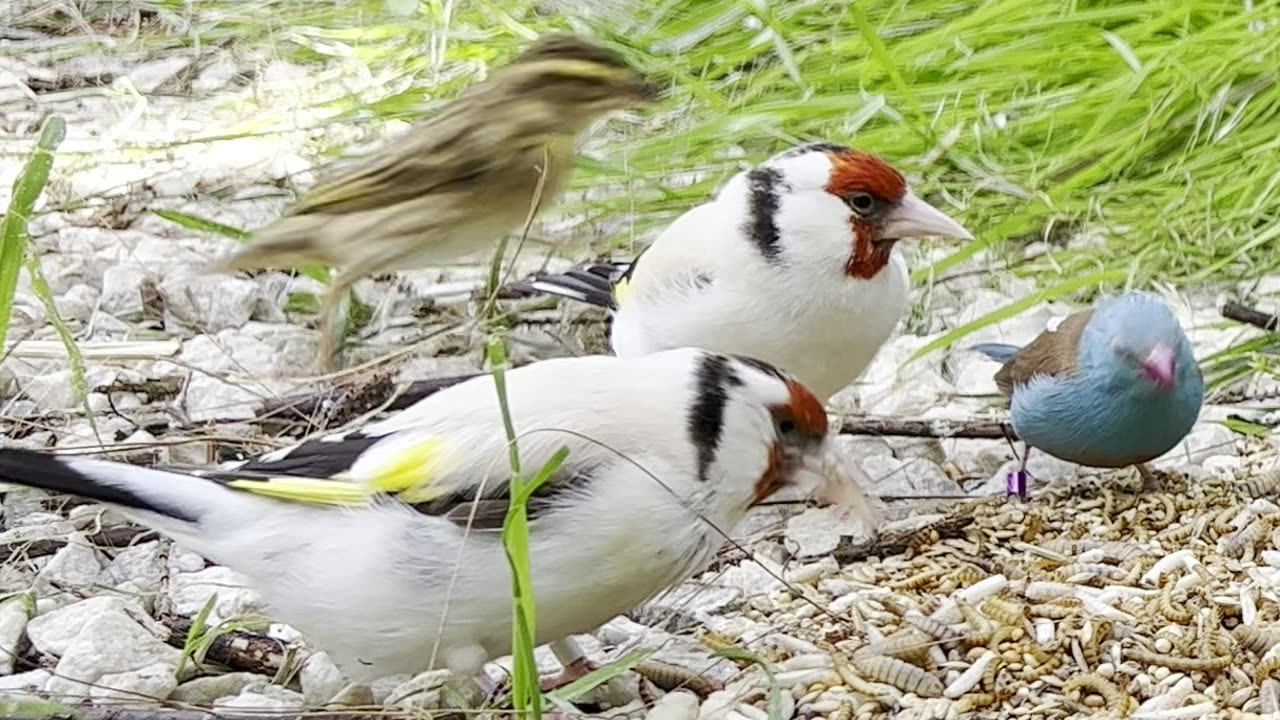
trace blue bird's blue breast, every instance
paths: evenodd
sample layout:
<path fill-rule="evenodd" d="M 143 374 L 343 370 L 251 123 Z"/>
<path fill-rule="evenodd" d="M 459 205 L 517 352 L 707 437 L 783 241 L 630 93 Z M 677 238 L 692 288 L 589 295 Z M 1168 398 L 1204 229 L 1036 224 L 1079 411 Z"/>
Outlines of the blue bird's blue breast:
<path fill-rule="evenodd" d="M 1157 392 L 1145 387 L 1097 380 L 1086 375 L 1065 378 L 1038 376 L 1017 389 L 1011 401 L 1012 424 L 1019 437 L 1035 448 L 1064 460 L 1091 467 L 1123 467 L 1148 461 L 1168 452 L 1184 438 L 1197 420 L 1203 398 L 1203 382 L 1192 361 L 1180 364 L 1178 381 L 1169 392 Z"/>

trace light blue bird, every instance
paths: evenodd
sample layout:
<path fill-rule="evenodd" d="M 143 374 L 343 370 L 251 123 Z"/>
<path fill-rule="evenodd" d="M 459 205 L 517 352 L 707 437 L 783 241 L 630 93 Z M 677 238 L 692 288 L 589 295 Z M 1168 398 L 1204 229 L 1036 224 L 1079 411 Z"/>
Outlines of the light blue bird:
<path fill-rule="evenodd" d="M 1184 438 L 1195 423 L 1203 402 L 1204 382 L 1188 340 L 1169 307 L 1152 294 L 1134 291 L 1105 299 L 1092 308 L 1067 316 L 1055 328 L 1047 330 L 1023 348 L 994 342 L 971 347 L 1004 364 L 994 377 L 999 389 L 1010 398 L 1012 428 L 1027 445 L 1019 472 L 1010 475 L 1009 494 L 1026 495 L 1026 459 L 1033 447 L 1060 459 L 1091 467 L 1117 468 L 1135 465 L 1144 478 L 1144 489 L 1154 489 L 1158 484 L 1143 463 L 1165 454 Z"/>

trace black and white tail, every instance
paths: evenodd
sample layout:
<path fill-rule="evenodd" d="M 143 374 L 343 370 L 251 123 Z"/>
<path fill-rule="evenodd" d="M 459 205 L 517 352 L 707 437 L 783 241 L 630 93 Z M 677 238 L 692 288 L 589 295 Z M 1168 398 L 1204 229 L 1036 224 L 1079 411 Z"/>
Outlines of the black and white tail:
<path fill-rule="evenodd" d="M 70 494 L 113 505 L 139 522 L 166 533 L 183 536 L 196 532 L 205 513 L 232 510 L 249 499 L 215 481 L 185 474 L 146 468 L 129 464 L 54 455 L 18 448 L 1 448 L 0 453 L 0 481 L 60 493 Z"/>
<path fill-rule="evenodd" d="M 616 307 L 613 295 L 613 287 L 616 282 L 627 275 L 632 263 L 620 262 L 618 263 L 594 263 L 578 266 L 562 273 L 538 274 L 519 283 L 516 287 L 571 299 L 615 311 Z"/>

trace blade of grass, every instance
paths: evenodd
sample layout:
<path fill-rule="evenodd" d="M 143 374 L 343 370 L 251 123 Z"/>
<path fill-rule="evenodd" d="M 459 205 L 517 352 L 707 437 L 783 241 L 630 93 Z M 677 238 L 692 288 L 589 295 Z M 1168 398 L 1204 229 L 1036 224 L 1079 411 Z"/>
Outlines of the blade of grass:
<path fill-rule="evenodd" d="M 529 553 L 528 500 L 538 489 L 552 478 L 568 456 L 568 447 L 561 447 L 530 480 L 523 480 L 517 439 L 507 396 L 505 371 L 507 367 L 506 350 L 503 337 L 495 333 L 490 339 L 486 354 L 491 367 L 504 428 L 508 442 L 511 477 L 511 496 L 502 534 L 504 549 L 512 574 L 513 634 L 513 671 L 511 695 L 516 712 L 521 717 L 537 720 L 542 716 L 542 698 L 534 655 L 536 632 L 536 602 L 534 598 Z"/>
<path fill-rule="evenodd" d="M 980 329 L 993 325 L 1010 318 L 1040 303 L 1059 298 L 1086 289 L 1110 283 L 1123 282 L 1130 274 L 1125 270 L 1104 270 L 1038 291 L 1026 297 L 1008 304 L 946 333 L 913 353 L 903 364 L 903 367 L 938 350 L 948 348 L 958 340 Z"/>
<path fill-rule="evenodd" d="M 56 149 L 65 137 L 66 126 L 62 116 L 52 115 L 44 122 L 39 138 L 24 167 L 15 180 L 9 206 L 0 225 L 0 343 L 7 341 L 19 271 L 24 264 L 29 239 L 28 224 L 36 202 L 46 185 Z"/>
<path fill-rule="evenodd" d="M 69 361 L 74 394 L 83 409 L 85 418 L 99 445 L 104 444 L 98 432 L 93 410 L 89 404 L 89 392 L 85 359 L 70 329 L 60 316 L 53 294 L 43 274 L 38 257 L 29 254 L 26 264 L 33 291 L 44 307 L 49 320 L 58 334 Z"/>

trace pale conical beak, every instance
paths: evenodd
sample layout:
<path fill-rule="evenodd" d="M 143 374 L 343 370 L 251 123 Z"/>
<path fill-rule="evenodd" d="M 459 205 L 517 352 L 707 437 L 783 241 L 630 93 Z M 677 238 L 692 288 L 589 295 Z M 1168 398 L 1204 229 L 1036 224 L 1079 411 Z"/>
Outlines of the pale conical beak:
<path fill-rule="evenodd" d="M 1162 344 L 1158 344 L 1151 351 L 1147 358 L 1142 361 L 1142 373 L 1158 387 L 1164 390 L 1172 388 L 1175 383 L 1175 373 L 1176 355 L 1172 348 Z"/>
<path fill-rule="evenodd" d="M 950 217 L 919 198 L 908 190 L 898 205 L 886 215 L 885 221 L 881 228 L 880 237 L 890 240 L 933 236 L 969 240 L 973 239 L 972 234 Z"/>

